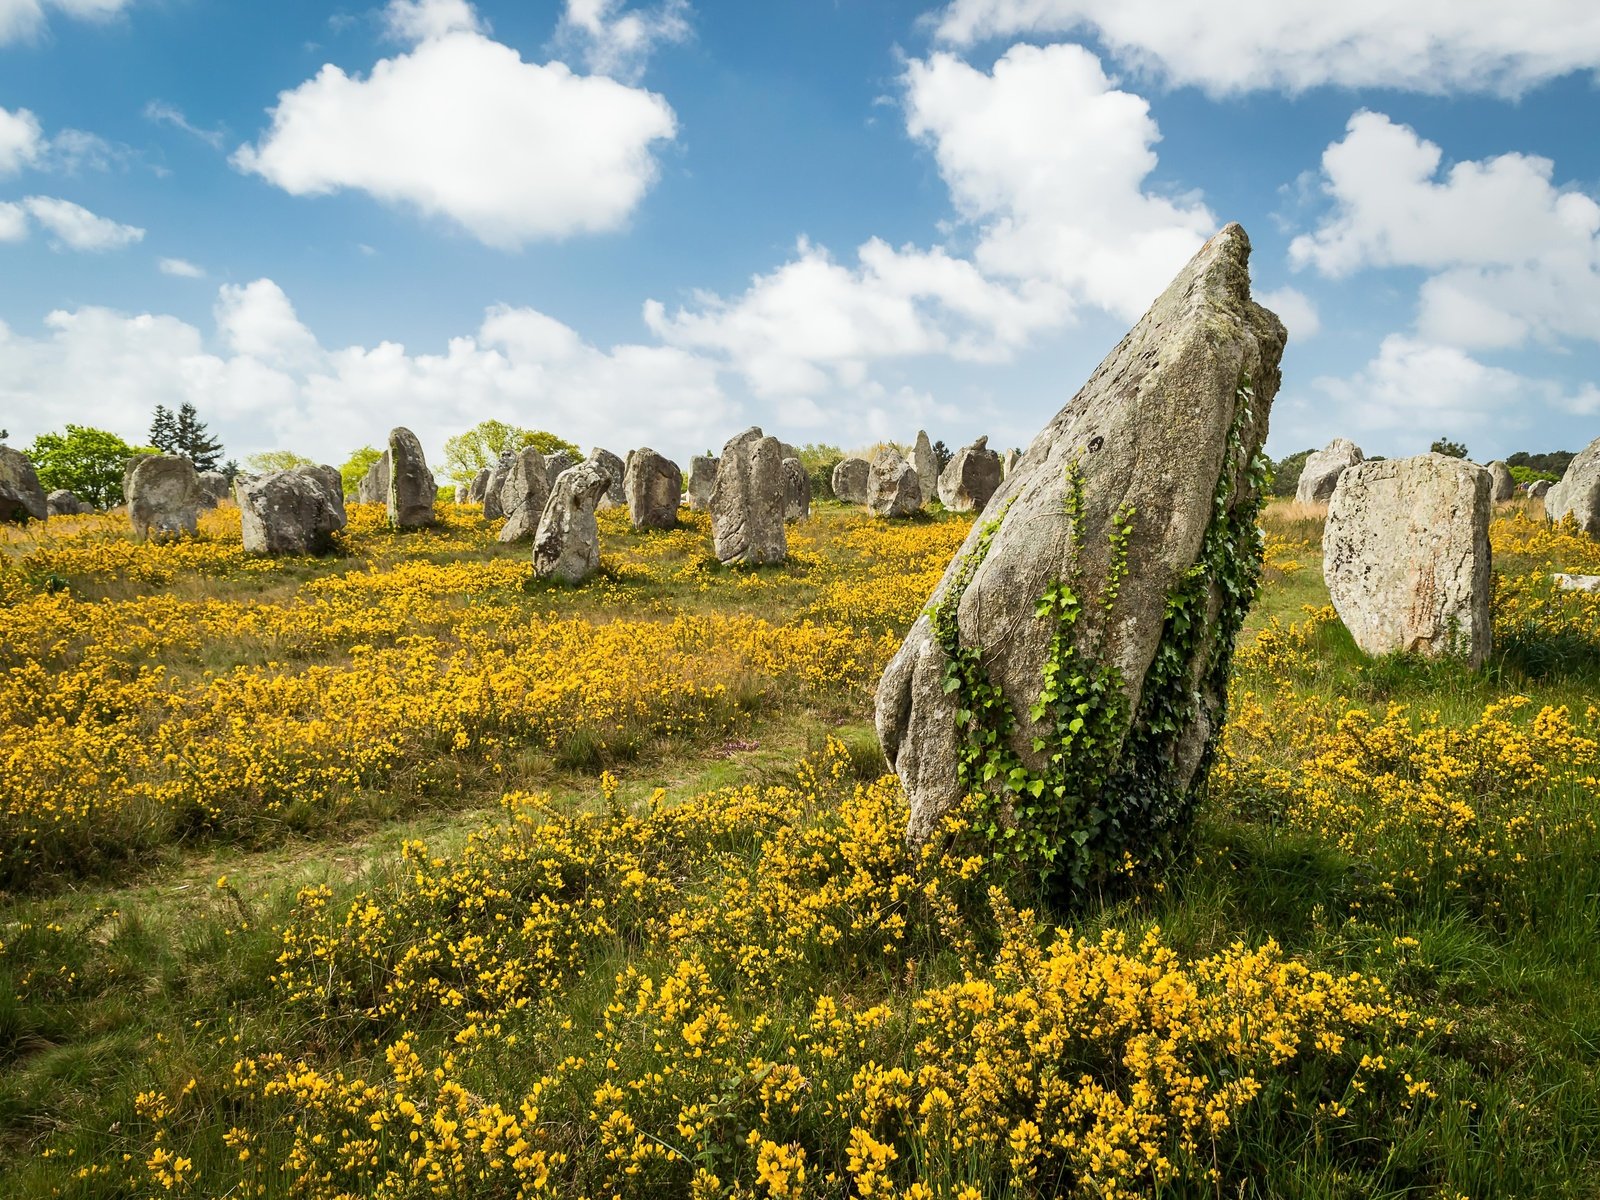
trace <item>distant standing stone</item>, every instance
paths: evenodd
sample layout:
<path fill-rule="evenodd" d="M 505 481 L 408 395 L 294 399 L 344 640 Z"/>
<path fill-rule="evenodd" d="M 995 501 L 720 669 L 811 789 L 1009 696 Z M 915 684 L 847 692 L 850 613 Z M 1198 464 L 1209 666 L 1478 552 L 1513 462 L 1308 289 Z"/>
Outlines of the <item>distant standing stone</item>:
<path fill-rule="evenodd" d="M 234 493 L 240 512 L 244 549 L 253 553 L 302 555 L 326 553 L 334 547 L 332 535 L 347 524 L 340 476 L 332 466 L 313 466 L 277 471 L 239 482 Z"/>
<path fill-rule="evenodd" d="M 387 504 L 390 478 L 390 453 L 386 449 L 378 459 L 373 462 L 357 489 L 357 502 L 362 503 L 376 503 Z"/>
<path fill-rule="evenodd" d="M 911 516 L 922 509 L 922 486 L 915 468 L 892 447 L 884 446 L 876 453 L 870 465 L 866 491 L 866 503 L 873 516 L 890 518 Z"/>
<path fill-rule="evenodd" d="M 135 532 L 141 539 L 163 541 L 196 535 L 198 515 L 202 508 L 211 507 L 200 488 L 197 474 L 191 461 L 185 457 L 165 454 L 142 456 L 135 461 L 127 486 L 127 499 L 129 518 Z"/>
<path fill-rule="evenodd" d="M 955 512 L 982 511 L 1003 480 L 1003 471 L 1000 455 L 987 448 L 987 435 L 956 453 L 938 479 L 938 494 L 946 509 Z"/>
<path fill-rule="evenodd" d="M 683 490 L 682 474 L 678 465 L 649 447 L 632 450 L 627 459 L 623 488 L 633 529 L 674 529 Z"/>
<path fill-rule="evenodd" d="M 48 515 L 52 517 L 87 514 L 93 511 L 92 506 L 79 500 L 71 490 L 59 489 L 46 496 Z"/>
<path fill-rule="evenodd" d="M 1592 536 L 1600 536 L 1600 439 L 1596 439 L 1573 459 L 1560 481 L 1549 489 L 1544 498 L 1546 516 L 1552 521 L 1559 521 L 1570 514 L 1580 529 Z"/>
<path fill-rule="evenodd" d="M 1297 486 L 1296 501 L 1303 504 L 1324 504 L 1329 503 L 1342 472 L 1364 461 L 1364 454 L 1358 446 L 1347 438 L 1334 438 L 1325 448 L 1309 455 L 1304 463 Z"/>
<path fill-rule="evenodd" d="M 1003 458 L 1002 467 L 1003 477 L 1009 477 L 1016 467 L 1022 456 L 1020 449 L 1014 447 L 1006 452 Z"/>
<path fill-rule="evenodd" d="M 484 500 L 489 482 L 493 472 L 490 468 L 485 467 L 478 472 L 469 486 L 468 491 L 468 502 L 481 504 Z"/>
<path fill-rule="evenodd" d="M 580 584 L 598 571 L 600 562 L 598 527 L 595 517 L 596 503 L 610 485 L 610 477 L 595 463 L 587 462 L 567 469 L 557 479 L 539 521 L 534 546 L 535 574 L 540 578 L 555 579 L 568 584 Z"/>
<path fill-rule="evenodd" d="M 1527 494 L 1530 499 L 1543 500 L 1552 487 L 1551 481 L 1545 480 L 1536 480 L 1528 486 Z"/>
<path fill-rule="evenodd" d="M 46 520 L 49 515 L 48 500 L 40 484 L 33 464 L 27 456 L 9 447 L 0 446 L 0 523 L 24 523 L 28 520 Z"/>
<path fill-rule="evenodd" d="M 496 496 L 497 506 L 507 519 L 498 536 L 500 543 L 510 543 L 535 538 L 551 490 L 548 480 L 548 465 L 540 452 L 530 445 L 512 455 L 509 469 Z"/>
<path fill-rule="evenodd" d="M 390 476 L 387 500 L 389 521 L 397 529 L 423 528 L 435 522 L 434 508 L 437 497 L 437 487 L 434 476 L 427 465 L 420 441 L 409 429 L 398 427 L 391 431 L 389 438 Z"/>
<path fill-rule="evenodd" d="M 867 504 L 868 481 L 871 464 L 865 458 L 849 457 L 839 462 L 833 470 L 831 484 L 834 495 L 839 501 L 850 504 Z"/>
<path fill-rule="evenodd" d="M 226 476 L 216 471 L 199 472 L 197 477 L 201 491 L 209 502 L 205 507 L 215 507 L 228 497 L 234 488 Z"/>
<path fill-rule="evenodd" d="M 568 450 L 558 450 L 545 456 L 549 483 L 553 488 L 559 476 L 568 469 L 577 464 L 577 460 Z"/>
<path fill-rule="evenodd" d="M 1504 461 L 1496 460 L 1486 466 L 1492 481 L 1491 497 L 1494 504 L 1506 503 L 1514 497 L 1516 490 L 1516 483 Z"/>
<path fill-rule="evenodd" d="M 785 487 L 785 502 L 784 519 L 789 523 L 809 520 L 812 493 L 809 476 L 802 462 L 797 458 L 785 458 L 782 463 Z"/>
<path fill-rule="evenodd" d="M 599 499 L 597 507 L 600 511 L 619 506 L 625 502 L 625 492 L 626 464 L 621 457 L 610 451 L 603 448 L 596 448 L 590 456 L 589 460 L 601 468 L 611 478 L 611 484 L 606 493 Z"/>
<path fill-rule="evenodd" d="M 696 455 L 691 458 L 690 472 L 687 489 L 688 505 L 691 511 L 709 511 L 712 495 L 715 485 L 718 463 L 717 457 L 706 455 Z"/>
<path fill-rule="evenodd" d="M 1334 606 L 1359 647 L 1371 656 L 1403 651 L 1433 657 L 1460 655 L 1476 668 L 1486 659 L 1491 647 L 1489 519 L 1492 507 L 1490 473 L 1474 464 L 1436 453 L 1404 459 L 1359 463 L 1343 472 L 1332 496 L 1324 538 L 1324 574 Z"/>
<path fill-rule="evenodd" d="M 919 430 L 911 458 L 912 465 L 917 472 L 921 493 L 921 501 L 924 506 L 938 497 L 939 473 L 938 463 L 928 436 L 925 430 Z"/>
<path fill-rule="evenodd" d="M 502 502 L 502 494 L 516 458 L 515 452 L 506 451 L 499 454 L 496 461 L 489 469 L 489 477 L 486 482 L 483 500 L 484 509 L 483 514 L 486 519 L 500 519 L 506 515 Z"/>
<path fill-rule="evenodd" d="M 753 565 L 780 563 L 787 557 L 787 543 L 784 522 L 784 489 L 781 445 L 776 438 L 765 436 L 758 427 L 752 427 L 728 441 L 720 457 L 711 506 L 714 549 L 720 562 Z"/>

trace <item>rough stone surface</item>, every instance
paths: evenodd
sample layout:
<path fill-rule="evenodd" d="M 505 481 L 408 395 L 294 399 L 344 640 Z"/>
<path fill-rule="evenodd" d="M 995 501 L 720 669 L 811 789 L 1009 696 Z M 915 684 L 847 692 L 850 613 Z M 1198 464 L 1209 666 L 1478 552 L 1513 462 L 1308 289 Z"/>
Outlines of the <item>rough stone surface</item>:
<path fill-rule="evenodd" d="M 879 517 L 909 517 L 922 509 L 923 493 L 921 481 L 915 468 L 892 447 L 886 446 L 879 449 L 869 465 L 865 502 L 871 513 Z"/>
<path fill-rule="evenodd" d="M 200 488 L 208 502 L 207 507 L 215 507 L 230 496 L 233 491 L 233 485 L 224 474 L 214 471 L 199 472 L 197 477 Z"/>
<path fill-rule="evenodd" d="M 938 495 L 946 509 L 955 512 L 982 511 L 1004 479 L 1000 456 L 988 448 L 986 435 L 955 454 L 938 479 Z"/>
<path fill-rule="evenodd" d="M 787 523 L 809 520 L 812 495 L 810 479 L 801 459 L 790 457 L 782 461 L 785 493 L 784 506 L 784 518 Z"/>
<path fill-rule="evenodd" d="M 939 477 L 940 473 L 936 457 L 926 431 L 919 430 L 910 461 L 917 473 L 921 490 L 921 500 L 924 505 L 931 502 L 938 497 Z"/>
<path fill-rule="evenodd" d="M 1496 504 L 1508 502 L 1514 497 L 1516 490 L 1516 483 L 1504 461 L 1496 460 L 1487 465 L 1492 484 L 1491 495 L 1492 502 Z"/>
<path fill-rule="evenodd" d="M 1094 666 L 1111 670 L 1126 699 L 1119 718 L 1124 739 L 1133 727 L 1147 673 L 1164 641 L 1168 600 L 1198 562 L 1223 480 L 1231 490 L 1226 514 L 1255 501 L 1247 492 L 1248 464 L 1264 442 L 1286 333 L 1278 318 L 1249 299 L 1248 238 L 1232 224 L 1205 245 L 1071 400 L 1036 437 L 1016 469 L 989 501 L 990 520 L 977 522 L 930 599 L 936 605 L 963 573 L 971 573 L 953 612 L 961 646 L 981 651 L 983 669 L 1015 710 L 1008 746 L 1028 770 L 1043 771 L 1048 761 L 1033 743 L 1047 731 L 1029 712 L 1040 696 L 1054 625 L 1037 617 L 1037 605 L 1052 585 L 1067 580 L 1084 600 L 1073 634 L 1074 646 Z M 882 747 L 911 799 L 910 837 L 923 840 L 965 795 L 957 767 L 965 736 L 956 723 L 961 697 L 945 692 L 947 658 L 924 611 L 886 670 L 876 692 L 876 723 Z M 1182 662 L 1190 719 L 1168 734 L 1141 728 L 1139 753 L 1154 759 L 1160 787 L 1188 796 L 1201 783 L 1208 752 L 1221 725 L 1225 697 L 1202 652 Z M 1102 600 L 1112 558 L 1109 534 L 1119 513 L 1135 510 L 1126 556 L 1127 571 L 1109 608 Z M 1174 817 L 1148 814 L 1128 799 L 1122 815 L 1154 839 Z M 1214 579 L 1202 585 L 1201 604 L 1213 620 L 1221 610 L 1222 594 Z M 1069 473 L 1074 468 L 1081 478 L 1082 517 L 1068 515 Z M 1241 382 L 1252 380 L 1254 402 L 1241 408 Z M 977 553 L 987 525 L 988 553 Z"/>
<path fill-rule="evenodd" d="M 1600 576 L 1592 575 L 1577 575 L 1561 573 L 1556 573 L 1552 577 L 1557 587 L 1562 590 L 1587 592 L 1591 593 L 1600 592 Z"/>
<path fill-rule="evenodd" d="M 496 507 L 507 519 L 497 539 L 504 544 L 533 539 L 536 534 L 551 491 L 546 460 L 540 452 L 530 446 L 510 456 L 510 466 L 496 495 Z"/>
<path fill-rule="evenodd" d="M 607 491 L 600 499 L 597 506 L 601 511 L 623 504 L 625 495 L 626 464 L 621 457 L 603 448 L 596 448 L 590 456 L 589 460 L 601 468 L 611 479 L 611 485 Z"/>
<path fill-rule="evenodd" d="M 248 552 L 271 554 L 321 554 L 333 549 L 332 534 L 346 525 L 341 476 L 332 466 L 313 466 L 269 473 L 239 482 L 234 490 L 240 513 L 244 547 Z"/>
<path fill-rule="evenodd" d="M 572 466 L 577 465 L 577 460 L 568 450 L 559 450 L 545 456 L 549 483 L 553 489 L 559 476 Z"/>
<path fill-rule="evenodd" d="M 137 458 L 129 477 L 126 492 L 128 514 L 135 533 L 141 538 L 162 541 L 196 534 L 199 511 L 211 506 L 200 489 L 196 471 L 188 458 L 175 455 L 148 455 Z"/>
<path fill-rule="evenodd" d="M 1600 536 L 1600 438 L 1596 438 L 1573 459 L 1560 481 L 1551 487 L 1544 495 L 1545 513 L 1550 520 L 1558 521 L 1570 515 L 1581 529 L 1592 536 Z"/>
<path fill-rule="evenodd" d="M 493 471 L 488 467 L 484 467 L 475 476 L 468 488 L 468 502 L 482 504 L 484 501 Z"/>
<path fill-rule="evenodd" d="M 868 479 L 871 465 L 866 459 L 858 457 L 847 457 L 837 464 L 832 473 L 831 485 L 836 499 L 844 503 L 855 504 L 867 504 Z"/>
<path fill-rule="evenodd" d="M 437 496 L 437 485 L 433 474 L 427 465 L 420 441 L 409 429 L 398 427 L 391 431 L 389 438 L 390 476 L 387 498 L 389 521 L 397 529 L 423 528 L 435 522 L 434 508 Z"/>
<path fill-rule="evenodd" d="M 626 464 L 623 488 L 632 526 L 635 530 L 675 528 L 683 490 L 682 473 L 678 465 L 650 448 L 646 447 L 630 452 Z"/>
<path fill-rule="evenodd" d="M 697 455 L 691 458 L 690 471 L 687 486 L 687 502 L 691 511 L 709 511 L 711 498 L 715 485 L 718 466 L 718 460 L 715 456 Z"/>
<path fill-rule="evenodd" d="M 598 527 L 595 517 L 597 501 L 610 486 L 611 477 L 592 461 L 566 469 L 557 479 L 539 520 L 534 546 L 535 575 L 569 584 L 581 583 L 598 572 L 600 561 Z"/>
<path fill-rule="evenodd" d="M 1325 504 L 1330 501 L 1341 474 L 1350 467 L 1362 462 L 1366 459 L 1360 448 L 1347 438 L 1335 438 L 1324 448 L 1307 457 L 1297 484 L 1296 501 L 1303 504 Z"/>
<path fill-rule="evenodd" d="M 1538 480 L 1531 483 L 1527 489 L 1527 494 L 1530 499 L 1543 500 L 1552 487 L 1551 481 L 1546 480 Z"/>
<path fill-rule="evenodd" d="M 50 515 L 48 500 L 39 482 L 35 468 L 27 456 L 9 447 L 0 446 L 0 523 L 24 523 L 28 520 L 45 520 Z"/>
<path fill-rule="evenodd" d="M 87 514 L 94 511 L 92 506 L 78 499 L 72 491 L 65 489 L 59 489 L 46 496 L 49 517 Z"/>
<path fill-rule="evenodd" d="M 509 451 L 501 453 L 494 464 L 489 469 L 489 477 L 486 482 L 483 500 L 485 519 L 498 519 L 506 516 L 502 503 L 502 494 L 516 459 L 516 453 Z"/>
<path fill-rule="evenodd" d="M 1012 447 L 1003 457 L 1002 466 L 1003 476 L 1009 476 L 1015 469 L 1022 456 L 1020 449 Z"/>
<path fill-rule="evenodd" d="M 1435 453 L 1404 459 L 1361 463 L 1342 474 L 1330 503 L 1324 535 L 1324 574 L 1334 606 L 1359 647 L 1371 656 L 1403 651 L 1433 657 L 1460 655 L 1476 668 L 1490 651 L 1490 551 L 1488 529 L 1492 506 L 1490 474 L 1477 465 Z"/>
<path fill-rule="evenodd" d="M 390 478 L 390 453 L 386 449 L 379 458 L 373 462 L 357 489 L 357 502 L 362 503 L 372 503 L 387 504 Z"/>
<path fill-rule="evenodd" d="M 720 458 L 711 504 L 714 551 L 721 562 L 754 565 L 784 562 L 787 554 L 787 541 L 784 523 L 784 488 L 781 445 L 776 438 L 764 436 L 758 427 L 752 427 L 727 442 Z"/>

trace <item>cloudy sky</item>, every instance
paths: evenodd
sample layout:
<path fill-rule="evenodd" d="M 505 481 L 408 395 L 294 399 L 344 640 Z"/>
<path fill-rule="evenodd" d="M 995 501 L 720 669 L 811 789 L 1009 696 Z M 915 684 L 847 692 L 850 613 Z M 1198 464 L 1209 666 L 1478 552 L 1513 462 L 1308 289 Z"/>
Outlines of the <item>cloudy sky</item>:
<path fill-rule="evenodd" d="M 143 440 L 153 405 L 193 401 L 235 456 L 281 447 L 333 462 L 404 423 L 434 452 L 450 434 L 491 416 L 620 450 L 646 444 L 684 458 L 753 423 L 792 442 L 864 443 L 926 429 L 954 446 L 986 431 L 997 446 L 1028 442 L 1207 236 L 1232 219 L 1251 233 L 1256 290 L 1292 331 L 1270 447 L 1278 455 L 1347 434 L 1371 453 L 1412 454 L 1443 434 L 1466 441 L 1476 458 L 1583 445 L 1600 433 L 1600 6 L 1589 0 L 954 0 L 942 7 L 891 0 L 407 0 L 339 7 L 322 0 L 0 0 L 0 421 L 16 446 L 73 420 Z"/>

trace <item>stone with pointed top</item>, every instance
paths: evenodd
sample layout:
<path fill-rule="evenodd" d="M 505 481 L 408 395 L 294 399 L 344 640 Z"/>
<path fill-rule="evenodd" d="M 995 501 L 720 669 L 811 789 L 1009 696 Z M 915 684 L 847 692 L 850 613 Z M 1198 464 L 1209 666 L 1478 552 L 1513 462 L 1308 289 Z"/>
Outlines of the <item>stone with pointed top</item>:
<path fill-rule="evenodd" d="M 938 495 L 947 510 L 958 512 L 982 511 L 1002 482 L 1003 470 L 1000 455 L 987 447 L 987 435 L 956 452 L 938 479 Z"/>

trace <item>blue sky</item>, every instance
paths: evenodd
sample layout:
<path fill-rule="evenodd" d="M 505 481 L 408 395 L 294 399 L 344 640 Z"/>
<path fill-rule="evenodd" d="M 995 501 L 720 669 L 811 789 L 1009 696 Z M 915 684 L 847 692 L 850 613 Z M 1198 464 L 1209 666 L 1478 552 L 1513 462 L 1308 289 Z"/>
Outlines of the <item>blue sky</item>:
<path fill-rule="evenodd" d="M 986 432 L 997 446 L 1028 443 L 1206 236 L 1233 219 L 1251 233 L 1256 290 L 1292 330 L 1269 448 L 1279 455 L 1344 434 L 1372 453 L 1413 454 L 1442 434 L 1465 440 L 1479 461 L 1520 449 L 1578 449 L 1600 433 L 1599 7 L 1582 0 L 1345 1 L 963 0 L 929 6 L 880 0 L 719 2 L 393 0 L 369 6 L 205 0 L 0 0 L 0 422 L 16 445 L 72 420 L 142 439 L 153 405 L 193 401 L 237 456 L 282 447 L 334 462 L 403 422 L 429 446 L 488 416 L 622 451 L 645 443 L 683 459 L 754 423 L 793 442 L 908 440 L 920 426 L 953 446 Z"/>

